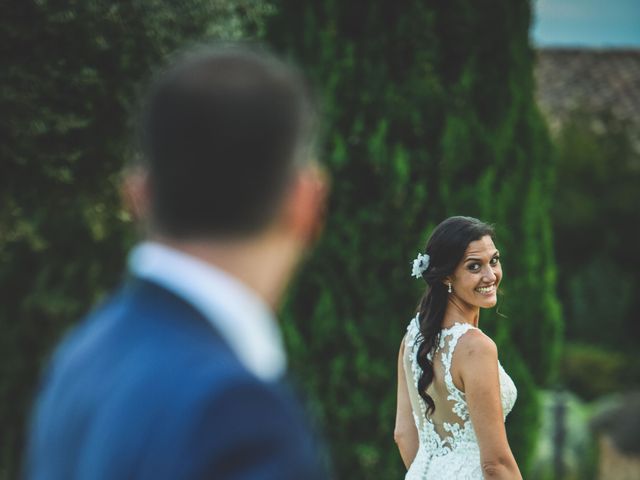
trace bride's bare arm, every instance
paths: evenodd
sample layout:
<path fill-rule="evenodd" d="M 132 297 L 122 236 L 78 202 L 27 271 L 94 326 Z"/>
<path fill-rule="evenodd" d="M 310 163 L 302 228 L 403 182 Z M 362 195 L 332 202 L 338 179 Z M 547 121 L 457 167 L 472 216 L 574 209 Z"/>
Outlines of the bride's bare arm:
<path fill-rule="evenodd" d="M 454 380 L 456 376 L 462 384 L 480 451 L 482 470 L 485 479 L 523 479 L 508 443 L 503 417 L 500 390 L 497 349 L 495 343 L 479 330 L 473 330 L 462 336 L 454 353 L 457 375 L 453 369 Z"/>
<path fill-rule="evenodd" d="M 406 468 L 409 468 L 417 453 L 418 449 L 418 433 L 414 421 L 407 385 L 403 359 L 404 353 L 404 338 L 400 346 L 398 360 L 398 380 L 396 420 L 394 432 L 394 438 L 397 445 Z"/>

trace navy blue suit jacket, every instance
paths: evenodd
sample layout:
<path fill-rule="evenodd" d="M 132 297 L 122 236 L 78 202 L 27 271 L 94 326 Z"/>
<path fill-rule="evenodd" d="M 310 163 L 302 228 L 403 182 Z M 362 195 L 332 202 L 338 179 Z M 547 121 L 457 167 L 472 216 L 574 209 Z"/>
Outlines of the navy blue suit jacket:
<path fill-rule="evenodd" d="M 316 447 L 298 405 L 285 383 L 265 383 L 248 372 L 209 322 L 195 309 L 174 294 L 150 282 L 133 279 L 74 330 L 57 351 L 47 372 L 33 414 L 25 469 L 26 477 L 33 480 L 168 479 L 313 479 L 326 478 L 318 464 Z"/>

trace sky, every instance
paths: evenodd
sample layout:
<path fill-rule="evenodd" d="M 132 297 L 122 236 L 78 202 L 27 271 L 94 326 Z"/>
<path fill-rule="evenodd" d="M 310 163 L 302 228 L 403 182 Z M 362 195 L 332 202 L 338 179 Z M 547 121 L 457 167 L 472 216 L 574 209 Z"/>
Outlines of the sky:
<path fill-rule="evenodd" d="M 531 37 L 535 46 L 574 46 L 598 48 L 617 47 L 631 47 L 640 48 L 640 0 L 532 0 L 534 7 L 534 19 L 531 32 Z"/>

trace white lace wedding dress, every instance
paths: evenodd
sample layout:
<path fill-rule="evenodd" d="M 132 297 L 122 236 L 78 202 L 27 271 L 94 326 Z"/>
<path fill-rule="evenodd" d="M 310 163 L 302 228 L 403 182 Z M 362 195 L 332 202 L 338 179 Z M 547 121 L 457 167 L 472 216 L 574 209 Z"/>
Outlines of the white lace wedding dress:
<path fill-rule="evenodd" d="M 478 480 L 483 478 L 481 467 L 479 447 L 471 421 L 464 393 L 454 385 L 451 373 L 451 366 L 454 350 L 460 337 L 474 327 L 468 324 L 457 324 L 442 330 L 439 344 L 430 359 L 434 366 L 434 380 L 426 391 L 434 400 L 436 408 L 432 415 L 426 416 L 426 404 L 417 392 L 417 384 L 422 371 L 416 360 L 416 355 L 419 344 L 419 326 L 417 315 L 409 324 L 406 335 L 403 362 L 415 422 L 419 436 L 419 446 L 417 454 L 406 475 L 405 480 Z M 517 392 L 515 384 L 499 364 L 499 377 L 502 407 L 505 419 L 515 403 Z"/>

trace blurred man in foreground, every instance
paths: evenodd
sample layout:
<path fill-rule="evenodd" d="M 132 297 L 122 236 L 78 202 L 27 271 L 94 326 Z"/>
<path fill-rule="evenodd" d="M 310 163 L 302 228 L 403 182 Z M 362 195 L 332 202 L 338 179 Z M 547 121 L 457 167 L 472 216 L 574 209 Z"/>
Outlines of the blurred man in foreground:
<path fill-rule="evenodd" d="M 326 478 L 317 460 L 316 446 L 298 405 L 283 380 L 286 362 L 279 328 L 273 314 L 303 252 L 318 233 L 325 197 L 325 186 L 310 157 L 313 107 L 299 74 L 273 57 L 238 47 L 211 47 L 185 56 L 160 76 L 150 90 L 140 122 L 144 161 L 141 169 L 129 179 L 126 189 L 138 215 L 147 222 L 147 239 L 130 253 L 128 279 L 112 297 L 90 314 L 59 347 L 46 374 L 33 414 L 26 465 L 27 479 L 307 479 Z"/>

